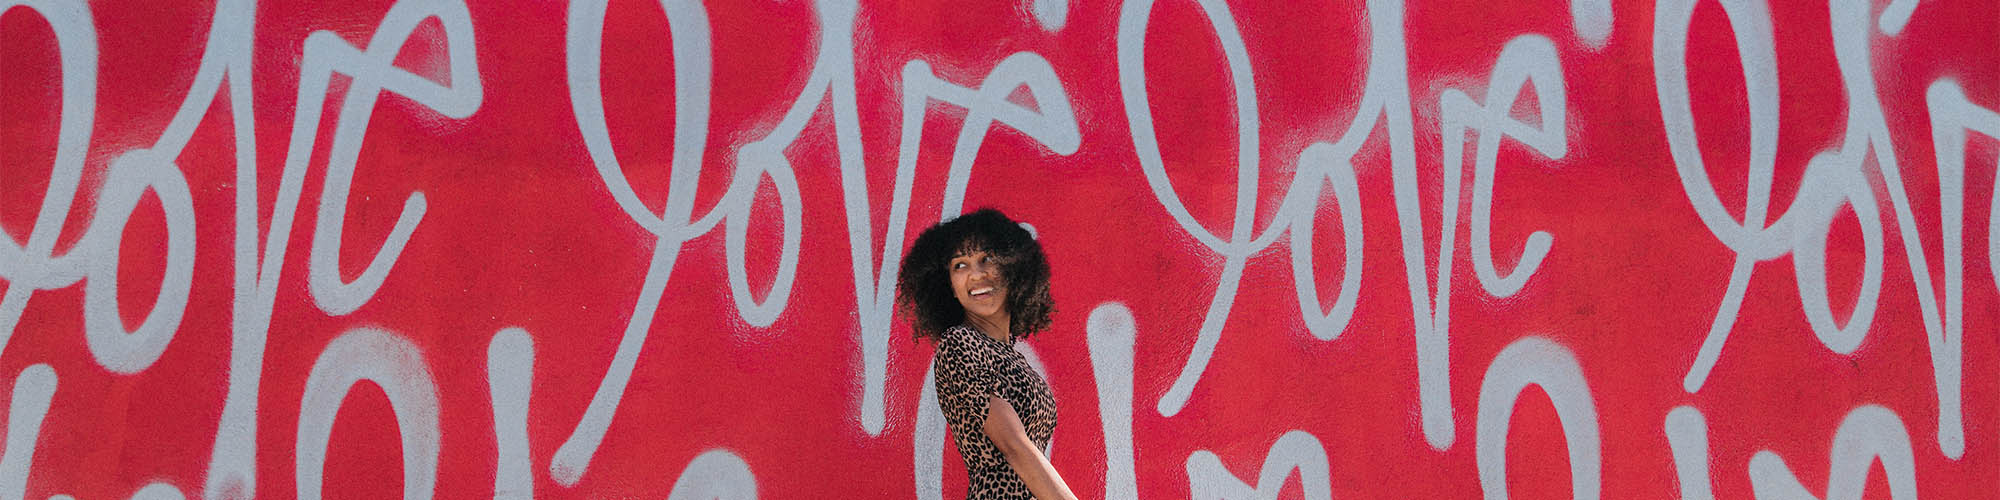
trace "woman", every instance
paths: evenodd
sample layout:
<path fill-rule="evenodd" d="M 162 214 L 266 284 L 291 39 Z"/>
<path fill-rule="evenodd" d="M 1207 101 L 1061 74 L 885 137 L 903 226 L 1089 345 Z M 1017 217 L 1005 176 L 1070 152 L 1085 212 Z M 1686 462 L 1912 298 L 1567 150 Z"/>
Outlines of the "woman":
<path fill-rule="evenodd" d="M 935 345 L 935 389 L 951 435 L 968 469 L 968 499 L 1072 499 L 1076 498 L 1044 455 L 1056 421 L 1055 400 L 1046 383 L 1013 347 L 1014 341 L 1047 328 L 1053 311 L 1046 258 L 1032 234 L 990 207 L 927 228 L 916 240 L 901 264 L 897 303 L 909 319 L 917 338 L 931 338 Z"/>

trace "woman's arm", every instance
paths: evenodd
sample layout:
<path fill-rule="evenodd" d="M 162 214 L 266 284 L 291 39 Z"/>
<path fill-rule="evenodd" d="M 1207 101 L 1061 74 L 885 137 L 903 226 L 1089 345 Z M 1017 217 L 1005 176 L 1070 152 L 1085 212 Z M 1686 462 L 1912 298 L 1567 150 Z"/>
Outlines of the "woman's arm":
<path fill-rule="evenodd" d="M 989 397 L 986 416 L 982 430 L 1001 452 L 1012 468 L 1038 499 L 1053 500 L 1076 500 L 1076 496 L 1067 486 L 1052 465 L 1028 437 L 1018 414 L 1007 401 L 997 396 Z"/>

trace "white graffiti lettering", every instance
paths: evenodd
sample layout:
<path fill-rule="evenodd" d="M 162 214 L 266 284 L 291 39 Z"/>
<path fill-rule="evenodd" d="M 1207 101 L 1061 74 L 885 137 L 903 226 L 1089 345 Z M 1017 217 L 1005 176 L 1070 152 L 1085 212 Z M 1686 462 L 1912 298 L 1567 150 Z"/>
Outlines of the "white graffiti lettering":
<path fill-rule="evenodd" d="M 1225 258 L 1216 290 L 1185 365 L 1156 408 L 1162 416 L 1173 416 L 1184 408 L 1215 350 L 1249 257 L 1289 231 L 1292 235 L 1293 270 L 1302 313 L 1313 336 L 1326 341 L 1338 337 L 1351 317 L 1362 268 L 1359 247 L 1361 219 L 1351 160 L 1381 120 L 1387 125 L 1397 215 L 1415 330 L 1422 425 L 1428 443 L 1442 451 L 1454 442 L 1449 380 L 1449 311 L 1455 230 L 1441 232 L 1435 290 L 1424 272 L 1428 270 L 1419 202 L 1401 1 L 1368 1 L 1370 55 L 1365 86 L 1355 117 L 1336 143 L 1314 143 L 1298 156 L 1296 172 L 1272 223 L 1260 231 L 1253 229 L 1260 150 L 1255 88 L 1246 46 L 1226 5 L 1214 0 L 1198 2 L 1218 37 L 1230 75 L 1238 124 L 1238 187 L 1231 233 L 1227 239 L 1202 227 L 1175 193 L 1161 157 L 1146 90 L 1145 38 L 1153 0 L 1128 0 L 1120 13 L 1118 41 L 1120 86 L 1134 147 L 1151 191 L 1178 225 L 1197 241 Z M 1485 290 L 1497 296 L 1510 296 L 1521 289 L 1550 249 L 1553 239 L 1547 232 L 1532 233 L 1516 270 L 1502 277 L 1492 263 L 1489 234 L 1494 169 L 1500 137 L 1513 137 L 1555 160 L 1567 152 L 1561 67 L 1548 40 L 1538 36 L 1523 36 L 1510 43 L 1496 62 L 1484 108 L 1460 91 L 1447 91 L 1440 103 L 1446 117 L 1442 228 L 1456 228 L 1460 207 L 1458 186 L 1463 167 L 1461 134 L 1470 129 L 1480 130 L 1473 208 L 1473 261 Z M 1310 242 L 1323 180 L 1331 181 L 1342 218 L 1347 257 L 1341 291 L 1331 311 L 1321 313 L 1313 277 Z M 1612 16 L 1606 1 L 1572 1 L 1573 27 L 1590 47 L 1602 47 Z M 1524 84 L 1534 83 L 1540 110 L 1540 127 L 1531 127 L 1506 116 Z"/>
<path fill-rule="evenodd" d="M 724 217 L 730 285 L 740 316 L 754 326 L 769 326 L 782 311 L 796 273 L 802 213 L 795 174 L 782 152 L 798 138 L 822 101 L 830 98 L 843 188 L 863 354 L 861 425 L 870 434 L 881 433 L 884 421 L 887 345 L 895 282 L 910 205 L 910 197 L 927 104 L 933 99 L 963 107 L 969 112 L 954 148 L 940 218 L 951 218 L 960 211 L 973 162 L 991 124 L 1003 123 L 1063 155 L 1076 151 L 1081 136 L 1062 85 L 1047 61 L 1034 53 L 1016 53 L 1000 61 L 977 88 L 964 87 L 935 76 L 924 61 L 914 59 L 904 66 L 903 125 L 890 215 L 878 267 L 870 249 L 875 248 L 854 92 L 852 25 L 858 6 L 851 2 L 829 1 L 817 3 L 822 42 L 808 83 L 767 136 L 740 146 L 731 189 L 710 213 L 693 218 L 694 181 L 699 175 L 707 131 L 710 70 L 706 13 L 698 2 L 663 1 L 674 40 L 676 113 L 671 184 L 663 214 L 655 216 L 640 202 L 615 158 L 603 114 L 600 68 L 605 1 L 572 3 L 568 39 L 570 91 L 578 121 L 599 174 L 622 210 L 659 238 L 635 311 L 609 370 L 577 428 L 552 459 L 551 472 L 561 484 L 573 485 L 587 468 L 616 411 L 682 244 L 713 229 Z M 762 303 L 752 298 L 743 267 L 750 202 L 762 176 L 769 177 L 780 194 L 784 233 L 777 279 Z M 1024 86 L 1039 106 L 1034 110 L 1008 101 L 1009 94 Z"/>
<path fill-rule="evenodd" d="M 1515 341 L 1497 355 L 1486 371 L 1480 390 L 1476 426 L 1477 443 L 1476 450 L 1480 484 L 1486 499 L 1501 500 L 1509 499 L 1506 476 L 1506 446 L 1511 417 L 1518 399 L 1529 385 L 1540 386 L 1549 397 L 1557 414 L 1567 447 L 1573 498 L 1599 499 L 1602 482 L 1602 454 L 1597 412 L 1580 365 L 1570 350 L 1544 337 L 1530 336 Z"/>
<path fill-rule="evenodd" d="M 393 408 L 402 447 L 404 498 L 429 499 L 435 494 L 441 437 L 437 388 L 418 348 L 402 337 L 386 331 L 364 328 L 350 331 L 334 339 L 315 362 L 306 383 L 300 407 L 295 456 L 297 498 L 321 499 L 325 463 L 335 419 L 345 397 L 355 385 L 365 380 L 380 386 Z"/>
<path fill-rule="evenodd" d="M 254 61 L 257 0 L 217 0 L 195 74 L 170 120 L 150 144 L 94 154 L 102 39 L 89 2 L 0 0 L 48 23 L 61 73 L 53 159 L 31 226 L 0 242 L 0 353 L 21 330 L 30 298 L 81 284 L 82 345 L 94 366 L 121 380 L 144 375 L 173 347 L 194 298 L 198 231 L 220 227 L 198 219 L 183 154 L 209 111 L 227 102 L 235 157 L 230 334 L 225 393 L 199 496 L 208 500 L 257 497 L 261 410 L 266 350 L 280 291 L 303 288 L 319 313 L 336 318 L 397 303 L 375 301 L 406 251 L 430 243 L 419 229 L 433 202 L 421 188 L 407 193 L 391 227 L 351 280 L 342 274 L 349 206 L 376 106 L 391 93 L 448 120 L 468 120 L 487 102 L 472 14 L 464 0 L 398 0 L 359 45 L 330 28 L 295 39 L 298 83 L 273 203 L 260 203 Z M 537 339 L 522 327 L 501 328 L 486 342 L 485 373 L 492 420 L 494 498 L 533 499 L 540 472 L 562 487 L 577 487 L 600 453 L 651 335 L 703 333 L 656 322 L 685 247 L 720 228 L 724 274 L 735 316 L 753 328 L 774 329 L 793 300 L 811 220 L 792 151 L 816 122 L 831 131 L 841 206 L 854 299 L 855 394 L 846 419 L 873 439 L 893 430 L 890 383 L 896 280 L 912 218 L 925 128 L 939 118 L 961 120 L 942 175 L 937 221 L 965 211 L 974 166 L 996 125 L 1060 157 L 1085 146 L 1074 88 L 1042 52 L 1016 51 L 966 64 L 902 55 L 892 62 L 897 132 L 893 179 L 869 174 L 856 69 L 868 35 L 860 0 L 815 0 L 812 68 L 795 94 L 768 106 L 769 129 L 724 135 L 710 128 L 718 53 L 707 1 L 659 0 L 671 38 L 673 132 L 620 140 L 668 142 L 674 150 L 662 209 L 649 209 L 615 154 L 604 88 L 609 0 L 581 0 L 564 8 L 562 72 L 582 143 L 610 200 L 650 237 L 646 271 L 615 350 L 580 414 L 535 414 Z M 1435 107 L 1413 96 L 1405 2 L 1372 0 L 1365 4 L 1366 76 L 1343 129 L 1316 132 L 1289 162 L 1264 160 L 1267 130 L 1260 118 L 1255 24 L 1240 25 L 1231 1 L 1193 0 L 1206 23 L 1186 27 L 1214 35 L 1230 94 L 1237 184 L 1225 231 L 1203 226 L 1177 191 L 1161 146 L 1178 134 L 1156 128 L 1147 67 L 1156 0 L 1122 0 L 1114 22 L 1117 92 L 1141 179 L 1168 221 L 1221 263 L 1197 329 L 1157 331 L 1190 348 L 1150 408 L 1171 419 L 1195 403 L 1254 257 L 1285 237 L 1303 332 L 1324 343 L 1339 340 L 1363 308 L 1364 202 L 1356 160 L 1381 129 L 1414 343 L 1414 374 L 1416 401 L 1415 421 L 1431 450 L 1448 451 L 1456 440 L 1451 323 L 1454 268 L 1463 250 L 1484 297 L 1506 298 L 1558 284 L 1535 276 L 1585 246 L 1559 224 L 1535 223 L 1516 249 L 1493 247 L 1501 150 L 1512 139 L 1545 171 L 1567 167 L 1574 133 L 1562 44 L 1599 52 L 1612 41 L 1614 15 L 1610 0 L 1569 0 L 1570 39 L 1547 33 L 1509 33 L 1482 83 L 1434 82 Z M 1828 0 L 1830 46 L 1846 108 L 1840 137 L 1806 161 L 1793 200 L 1774 208 L 1781 108 L 1775 21 L 1768 1 L 1719 0 L 1742 72 L 1747 142 L 1740 218 L 1721 198 L 1735 184 L 1713 180 L 1697 132 L 1689 46 L 1700 0 L 1655 0 L 1647 48 L 1663 134 L 1690 212 L 1731 257 L 1729 279 L 1680 386 L 1692 398 L 1718 370 L 1758 264 L 1789 257 L 1801 315 L 1819 345 L 1839 357 L 1859 356 L 1878 317 L 1897 318 L 1882 290 L 1899 290 L 1885 218 L 1891 216 L 1924 330 L 1936 397 L 1938 451 L 1955 462 L 1968 452 L 1965 402 L 1966 213 L 1971 142 L 2000 137 L 2000 107 L 1963 76 L 1923 81 L 1937 184 L 1938 227 L 1925 227 L 1902 165 L 1929 159 L 1900 158 L 1878 83 L 1879 41 L 1899 37 L 1918 13 L 1915 0 Z M 334 423 L 350 390 L 366 380 L 382 387 L 397 423 L 404 497 L 440 497 L 443 389 L 419 344 L 384 327 L 351 325 L 317 352 L 300 394 L 291 463 L 296 497 L 321 497 Z M 1487 366 L 1477 390 L 1472 428 L 1477 481 L 1486 498 L 1507 498 L 1507 439 L 1515 406 L 1533 384 L 1547 394 L 1558 415 L 1575 498 L 1601 497 L 1606 455 L 1595 394 L 1572 347 L 1538 334 L 1513 339 Z M 1744 466 L 1757 499 L 1860 499 L 1873 464 L 1880 461 L 1892 498 L 1916 498 L 1918 461 L 1900 410 L 1865 402 L 1850 409 L 1833 436 L 1824 496 L 1814 496 L 1777 452 L 1761 447 Z M 1103 440 L 1105 497 L 1138 498 L 1139 483 L 1134 426 L 1139 319 L 1125 302 L 1106 301 L 1089 310 L 1085 339 Z M 1326 446 L 1300 423 L 1273 422 L 1273 440 L 1253 483 L 1229 469 L 1227 442 L 1148 452 L 1183 453 L 1190 498 L 1274 498 L 1296 470 L 1304 498 L 1331 498 L 1334 482 Z M 14 378 L 0 463 L 0 499 L 48 491 L 28 484 L 43 426 L 71 419 L 55 403 L 58 363 L 31 361 Z M 1679 403 L 1661 421 L 1682 499 L 1714 499 L 1713 463 L 1708 419 L 1693 402 Z M 671 484 L 670 499 L 753 499 L 759 486 L 744 453 L 705 442 Z M 918 499 L 944 498 L 946 427 L 928 371 L 912 408 L 913 486 Z M 302 284 L 280 284 L 316 150 L 327 149 Z M 697 211 L 696 193 L 710 146 L 734 149 L 727 189 L 711 210 Z M 749 262 L 751 225 L 769 223 L 781 234 L 767 292 L 754 293 Z M 1318 217 L 1337 210 L 1342 257 L 1336 290 L 1319 288 Z M 1026 0 L 1015 10 L 1050 35 L 1095 19 L 1072 18 L 1068 0 Z M 1849 314 L 1836 317 L 1829 253 L 1862 256 Z M 149 194 L 160 204 L 161 241 L 126 241 L 126 232 Z M 183 499 L 196 491 L 161 478 L 114 486 L 134 499 Z M 2000 192 L 1986 194 L 1988 274 L 2000 276 Z M 1418 159 L 1419 117 L 1438 119 L 1437 187 Z M 435 80 L 394 64 L 411 47 L 434 51 L 444 73 Z M 148 309 L 129 330 L 121 290 L 156 286 Z M 1827 248 L 1843 209 L 1858 220 L 1860 248 Z M 121 270 L 161 261 L 157 283 L 133 283 Z M 531 447 L 530 429 L 566 431 L 551 450 Z M 767 183 L 777 199 L 777 218 L 751 214 Z M 1291 174 L 1274 206 L 1259 179 Z M 76 206 L 93 206 L 85 227 L 68 228 Z M 1934 229 L 1941 249 L 1936 270 L 1924 239 Z M 1037 349 L 1015 346 L 1048 379 Z M 419 26 L 432 24 L 443 36 L 423 41 Z M 552 390 L 544 400 L 582 396 Z M 1258 227 L 1259 207 L 1275 212 Z"/>
<path fill-rule="evenodd" d="M 1686 71 L 1686 39 L 1695 0 L 1660 0 L 1653 41 L 1655 76 L 1665 129 L 1686 196 L 1713 235 L 1737 255 L 1728 286 L 1714 320 L 1682 387 L 1690 393 L 1699 391 L 1719 359 L 1725 339 L 1738 318 L 1755 262 L 1791 255 L 1803 314 L 1823 347 L 1847 356 L 1858 350 L 1871 327 L 1883 285 L 1884 228 L 1875 190 L 1868 182 L 1864 162 L 1872 158 L 1888 194 L 1926 334 L 1937 393 L 1940 451 L 1954 460 L 1965 453 L 1962 396 L 1963 336 L 1964 154 L 1965 130 L 2000 135 L 1993 111 L 1971 104 L 1950 80 L 1935 81 L 1927 95 L 1937 159 L 1945 283 L 1940 300 L 1912 206 L 1882 108 L 1869 56 L 1871 32 L 1898 35 L 1916 5 L 1902 0 L 1885 9 L 1871 28 L 1869 4 L 1853 0 L 1829 0 L 1833 46 L 1848 104 L 1846 129 L 1841 146 L 1811 158 L 1795 199 L 1768 227 L 1764 223 L 1770 200 L 1778 124 L 1776 66 L 1769 11 L 1758 2 L 1727 0 L 1721 2 L 1735 31 L 1749 100 L 1751 157 L 1744 222 L 1735 223 L 1716 195 L 1697 146 Z M 1835 215 L 1843 205 L 1854 212 L 1861 230 L 1864 254 L 1861 284 L 1845 326 L 1834 319 L 1827 285 L 1826 241 Z"/>

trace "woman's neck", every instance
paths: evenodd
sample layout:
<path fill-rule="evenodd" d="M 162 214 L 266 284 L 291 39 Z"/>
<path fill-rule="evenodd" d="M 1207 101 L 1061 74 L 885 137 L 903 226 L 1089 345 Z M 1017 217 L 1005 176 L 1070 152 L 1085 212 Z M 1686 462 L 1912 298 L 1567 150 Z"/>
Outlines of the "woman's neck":
<path fill-rule="evenodd" d="M 1003 314 L 995 315 L 999 318 L 984 318 L 967 314 L 967 321 L 982 333 L 1001 342 L 1011 342 L 1011 335 L 1009 329 L 1009 318 Z"/>

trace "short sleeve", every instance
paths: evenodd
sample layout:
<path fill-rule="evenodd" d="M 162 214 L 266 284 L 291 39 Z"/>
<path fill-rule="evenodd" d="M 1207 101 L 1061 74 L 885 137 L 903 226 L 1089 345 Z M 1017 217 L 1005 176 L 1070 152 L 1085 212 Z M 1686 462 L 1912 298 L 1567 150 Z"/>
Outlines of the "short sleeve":
<path fill-rule="evenodd" d="M 951 332 L 939 343 L 935 363 L 937 395 L 941 409 L 956 433 L 980 433 L 987 413 L 987 406 L 991 397 L 1000 395 L 998 384 L 998 358 L 968 343 L 961 332 Z"/>

